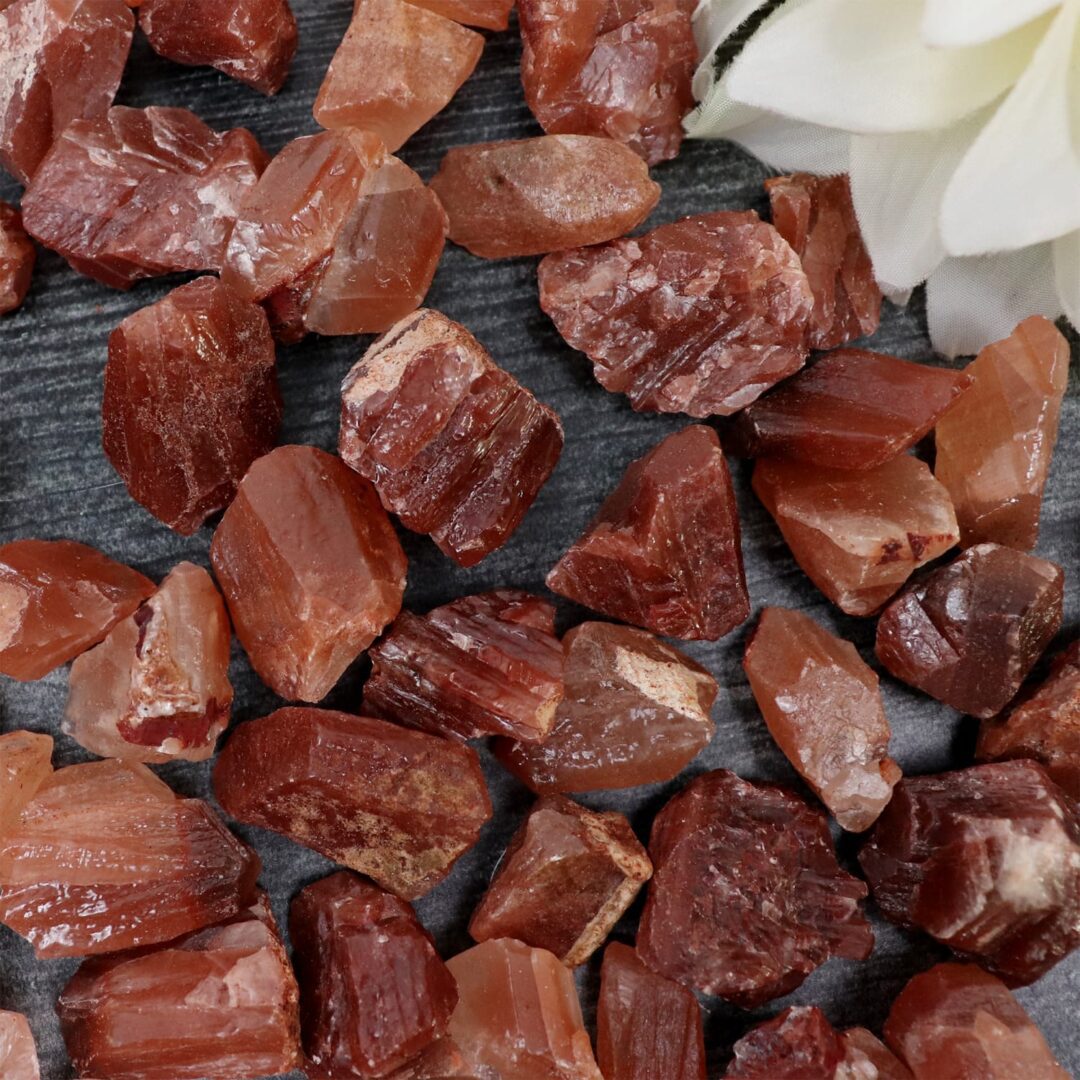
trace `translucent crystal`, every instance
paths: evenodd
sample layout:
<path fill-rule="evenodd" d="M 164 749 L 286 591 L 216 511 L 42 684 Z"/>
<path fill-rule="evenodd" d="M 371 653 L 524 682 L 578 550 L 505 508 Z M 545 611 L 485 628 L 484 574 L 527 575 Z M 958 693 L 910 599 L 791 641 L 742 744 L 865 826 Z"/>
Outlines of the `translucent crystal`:
<path fill-rule="evenodd" d="M 33 1035 L 25 1017 L 15 1012 L 0 1011 L 0 1074 L 7 1080 L 40 1080 L 39 1064 Z"/>
<path fill-rule="evenodd" d="M 844 1049 L 842 1038 L 817 1007 L 796 1006 L 786 1009 L 774 1018 L 759 1025 L 736 1042 L 733 1049 L 734 1059 L 725 1074 L 725 1078 L 747 1080 L 834 1080 L 843 1059 Z"/>
<path fill-rule="evenodd" d="M 51 736 L 27 731 L 14 731 L 0 736 L 0 836 L 15 826 L 24 808 L 52 772 L 51 758 L 54 744 Z"/>
<path fill-rule="evenodd" d="M 514 5 L 514 0 L 408 0 L 413 4 L 463 24 L 494 30 L 504 30 L 508 27 L 510 13 Z M 356 0 L 357 8 L 362 0 Z"/>
<path fill-rule="evenodd" d="M 844 1058 L 836 1072 L 834 1080 L 913 1080 L 912 1073 L 884 1044 L 865 1028 L 857 1027 L 843 1031 Z"/>
<path fill-rule="evenodd" d="M 0 316 L 9 313 L 20 307 L 29 289 L 36 256 L 34 245 L 23 228 L 20 214 L 15 208 L 0 200 Z"/>

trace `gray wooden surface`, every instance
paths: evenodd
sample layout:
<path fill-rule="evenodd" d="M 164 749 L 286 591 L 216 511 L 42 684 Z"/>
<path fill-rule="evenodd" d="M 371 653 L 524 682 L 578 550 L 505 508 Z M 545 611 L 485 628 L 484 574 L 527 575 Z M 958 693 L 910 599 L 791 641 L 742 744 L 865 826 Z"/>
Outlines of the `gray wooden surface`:
<path fill-rule="evenodd" d="M 0 543 L 20 537 L 70 537 L 93 545 L 159 579 L 181 558 L 207 565 L 209 527 L 185 540 L 160 525 L 130 499 L 100 450 L 99 404 L 108 333 L 124 316 L 163 295 L 176 281 L 143 283 L 125 295 L 74 275 L 56 256 L 43 252 L 29 301 L 19 313 L 0 322 Z M 686 420 L 638 414 L 594 383 L 587 361 L 564 345 L 536 303 L 535 259 L 486 263 L 448 246 L 428 303 L 469 326 L 511 372 L 562 415 L 568 442 L 559 467 L 511 542 L 471 571 L 458 570 L 423 537 L 403 536 L 410 561 L 407 605 L 422 611 L 464 593 L 503 585 L 542 590 L 544 574 L 584 525 L 629 462 Z M 270 151 L 315 128 L 309 110 L 327 63 L 348 22 L 351 0 L 294 0 L 300 24 L 301 48 L 283 94 L 270 101 L 208 69 L 186 69 L 158 59 L 138 38 L 119 100 L 126 105 L 187 105 L 215 127 L 249 126 Z M 750 1014 L 716 1001 L 704 1001 L 712 1075 L 721 1075 L 733 1041 L 754 1023 L 793 1003 L 818 1003 L 837 1025 L 863 1024 L 878 1032 L 892 998 L 908 978 L 945 954 L 927 938 L 895 929 L 871 912 L 878 940 L 868 963 L 831 962 L 812 975 L 796 993 Z M 410 142 L 402 156 L 428 177 L 449 146 L 539 133 L 522 100 L 517 74 L 519 44 L 513 31 L 491 36 L 479 69 L 448 109 Z M 723 766 L 747 777 L 797 781 L 757 714 L 739 664 L 750 622 L 720 642 L 687 648 L 721 681 L 716 738 L 686 774 Z M 872 663 L 872 623 L 846 618 L 825 602 L 792 561 L 775 527 L 750 492 L 747 465 L 735 462 L 748 580 L 755 613 L 766 603 L 802 608 L 854 641 Z M 416 904 L 446 956 L 468 947 L 466 921 L 507 839 L 529 806 L 528 792 L 485 757 L 496 813 L 480 844 L 460 861 L 449 880 Z M 729 144 L 688 144 L 679 159 L 654 170 L 664 194 L 650 224 L 722 208 L 762 208 L 763 167 Z M 314 338 L 279 353 L 286 416 L 281 440 L 336 447 L 339 382 L 367 340 Z M 1039 553 L 1063 564 L 1067 574 L 1066 626 L 1060 640 L 1077 633 L 1080 556 L 1080 482 L 1073 462 L 1080 447 L 1080 398 L 1074 369 L 1046 501 Z M 0 927 L 0 1007 L 28 1013 L 38 1040 L 45 1080 L 71 1076 L 52 1006 L 75 962 L 35 962 L 26 943 Z M 937 771 L 971 761 L 971 722 L 885 677 L 882 684 L 893 731 L 893 754 L 907 772 Z M 1080 952 L 1020 995 L 1066 1068 L 1080 1076 Z M 265 861 L 264 882 L 283 921 L 292 893 L 332 867 L 316 854 L 269 833 L 237 827 Z M 68 675 L 62 670 L 33 685 L 0 681 L 0 731 L 26 728 L 58 734 Z M 888 309 L 872 346 L 917 360 L 931 357 L 918 297 L 907 311 Z M 583 798 L 591 807 L 623 809 L 645 840 L 654 813 L 684 780 L 672 784 Z M 231 674 L 236 688 L 236 722 L 264 714 L 278 705 L 236 648 Z M 209 764 L 163 767 L 162 776 L 183 793 L 209 797 Z M 356 710 L 364 671 L 362 660 L 326 701 L 328 705 Z M 578 973 L 583 1005 L 592 1021 L 600 956 Z M 62 735 L 57 740 L 58 765 L 87 757 Z M 638 906 L 617 927 L 616 937 L 631 941 Z M 0 198 L 17 199 L 17 185 L 0 176 Z M 584 613 L 561 606 L 564 627 L 580 620 Z M 856 846 L 844 837 L 840 852 L 849 863 Z"/>

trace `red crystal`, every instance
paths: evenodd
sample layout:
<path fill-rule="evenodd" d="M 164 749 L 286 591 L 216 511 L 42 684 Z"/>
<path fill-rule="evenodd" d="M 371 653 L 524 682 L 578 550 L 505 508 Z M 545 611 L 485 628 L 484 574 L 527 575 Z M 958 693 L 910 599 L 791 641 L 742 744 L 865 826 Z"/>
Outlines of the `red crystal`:
<path fill-rule="evenodd" d="M 7 1080 L 40 1080 L 39 1064 L 33 1035 L 25 1017 L 17 1013 L 0 1011 L 0 1074 Z"/>
<path fill-rule="evenodd" d="M 54 740 L 48 735 L 21 731 L 14 731 L 0 736 L 0 836 L 10 830 L 17 822 L 24 808 L 52 772 L 51 758 Z"/>
<path fill-rule="evenodd" d="M 514 5 L 514 0 L 408 0 L 413 4 L 463 24 L 494 30 L 504 30 L 508 28 L 510 13 Z M 357 7 L 363 0 L 356 0 Z"/>
<path fill-rule="evenodd" d="M 667 437 L 646 455 L 631 464 L 614 492 L 605 500 L 589 527 L 549 573 L 546 584 L 555 592 L 602 613 L 662 634 L 688 639 L 718 639 L 748 618 L 749 604 L 742 562 L 739 521 L 731 480 L 717 436 L 711 429 L 697 424 Z"/>
<path fill-rule="evenodd" d="M 626 393 L 635 411 L 686 412 L 692 416 L 729 415 L 748 405 L 768 388 L 801 368 L 806 356 L 805 330 L 814 304 L 809 284 L 796 254 L 773 227 L 750 212 L 716 212 L 662 226 L 642 236 L 545 256 L 539 267 L 540 303 L 568 343 L 590 356 L 596 377 L 607 390 Z"/>
<path fill-rule="evenodd" d="M 772 1019 L 757 1026 L 734 1044 L 734 1059 L 724 1076 L 733 1080 L 834 1080 L 844 1056 L 844 1047 L 841 1037 L 818 1007 L 790 1007 Z"/>
<path fill-rule="evenodd" d="M 9 313 L 20 307 L 30 287 L 36 252 L 32 242 L 22 226 L 22 220 L 18 210 L 0 200 L 0 316 Z"/>
<path fill-rule="evenodd" d="M 841 1036 L 844 1044 L 844 1058 L 833 1080 L 913 1080 L 912 1073 L 884 1044 L 865 1028 L 856 1027 L 844 1031 Z"/>

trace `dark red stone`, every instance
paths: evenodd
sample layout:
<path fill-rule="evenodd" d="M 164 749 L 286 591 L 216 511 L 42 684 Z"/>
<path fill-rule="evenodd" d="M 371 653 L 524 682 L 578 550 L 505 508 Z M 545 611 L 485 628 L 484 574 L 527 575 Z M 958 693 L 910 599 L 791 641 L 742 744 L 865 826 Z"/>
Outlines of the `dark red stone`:
<path fill-rule="evenodd" d="M 841 1037 L 818 1007 L 790 1007 L 774 1018 L 757 1026 L 735 1043 L 733 1050 L 734 1058 L 724 1076 L 733 1080 L 834 1080 L 844 1056 L 844 1047 Z"/>
<path fill-rule="evenodd" d="M 20 214 L 15 208 L 0 200 L 0 316 L 9 313 L 20 307 L 29 289 L 36 256 L 34 245 L 23 228 Z"/>
<path fill-rule="evenodd" d="M 865 1028 L 855 1027 L 842 1032 L 845 1056 L 835 1075 L 835 1080 L 914 1080 L 911 1071 L 877 1038 Z"/>

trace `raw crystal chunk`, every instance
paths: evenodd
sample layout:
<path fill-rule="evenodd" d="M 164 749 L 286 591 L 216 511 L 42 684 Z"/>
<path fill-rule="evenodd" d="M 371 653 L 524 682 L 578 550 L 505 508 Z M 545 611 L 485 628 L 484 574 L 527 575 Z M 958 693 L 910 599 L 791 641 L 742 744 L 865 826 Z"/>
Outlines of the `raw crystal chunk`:
<path fill-rule="evenodd" d="M 1024 985 L 1037 979 L 1080 944 L 1080 811 L 1036 762 L 1018 760 L 902 780 L 858 857 L 878 905 L 888 917 L 905 925 L 919 927 L 956 951 L 977 959 L 1012 985 Z"/>
<path fill-rule="evenodd" d="M 508 28 L 510 13 L 514 5 L 514 0 L 408 0 L 413 4 L 463 24 L 494 30 L 504 30 Z M 356 0 L 355 6 L 359 7 L 363 0 Z"/>
<path fill-rule="evenodd" d="M 101 640 L 117 622 L 132 614 L 156 588 L 149 579 L 87 546 L 70 541 L 26 540 L 17 540 L 0 547 L 0 673 L 24 681 L 39 679 Z"/>
<path fill-rule="evenodd" d="M 492 1069 L 495 1076 L 534 1080 L 602 1080 L 582 1018 L 581 1008 L 571 973 L 552 953 L 507 938 L 484 942 L 452 958 L 447 964 L 457 983 L 459 999 L 450 1022 L 450 1033 L 464 1057 L 467 1067 L 483 1078 Z"/>
<path fill-rule="evenodd" d="M 760 221 L 754 212 L 716 212 L 664 225 L 642 236 L 545 256 L 539 267 L 540 303 L 567 342 L 593 360 L 595 378 L 609 391 L 625 393 L 636 411 L 685 412 L 692 416 L 729 415 L 748 405 L 769 387 L 800 369 L 807 354 L 806 327 L 814 304 L 810 286 L 796 254 L 771 225 Z"/>
<path fill-rule="evenodd" d="M 683 135 L 681 119 L 693 106 L 691 79 L 698 60 L 690 20 L 693 5 L 683 0 L 640 0 L 627 4 L 612 0 L 518 0 L 523 41 L 522 78 L 526 101 L 546 132 L 602 135 L 625 143 L 651 164 L 677 156 Z"/>
<path fill-rule="evenodd" d="M 803 173 L 769 179 L 764 183 L 770 199 L 773 224 L 798 254 L 809 279 L 814 298 L 814 308 L 808 328 L 808 343 L 812 349 L 828 350 L 874 332 L 879 326 L 882 295 L 875 279 L 872 263 L 863 243 L 846 175 L 821 177 Z"/>
<path fill-rule="evenodd" d="M 130 617 L 117 624 L 102 643 L 76 659 L 71 670 L 63 730 L 90 751 L 101 756 L 155 763 L 178 759 L 201 761 L 212 756 L 217 738 L 228 724 L 234 692 L 228 678 L 230 631 L 225 605 L 206 570 L 183 561 L 165 578 L 158 590 Z"/>
<path fill-rule="evenodd" d="M 313 109 L 316 122 L 328 129 L 359 128 L 376 133 L 392 152 L 445 107 L 474 70 L 483 49 L 484 37 L 433 11 L 402 0 L 357 0 L 349 29 L 330 64 Z"/>
<path fill-rule="evenodd" d="M 839 868 L 825 816 L 782 787 L 748 782 L 719 769 L 695 778 L 660 811 L 653 825 L 650 852 L 655 868 L 637 938 L 639 956 L 660 974 L 707 993 L 716 994 L 747 1009 L 790 992 L 832 955 L 865 960 L 873 946 L 873 935 L 859 905 L 868 892 L 865 884 Z"/>
<path fill-rule="evenodd" d="M 23 228 L 20 214 L 15 208 L 0 200 L 0 316 L 9 313 L 20 307 L 29 289 L 36 256 L 34 245 Z"/>
<path fill-rule="evenodd" d="M 232 835 L 204 801 L 178 797 L 142 764 L 101 761 L 70 766 L 53 772 L 24 809 L 17 825 L 0 837 L 0 921 L 30 941 L 41 958 L 88 955 L 156 944 L 234 916 L 252 901 L 260 864 L 258 856 Z"/>
<path fill-rule="evenodd" d="M 61 993 L 57 1008 L 68 1052 L 81 1076 L 106 1076 L 111 1080 L 239 1080 L 289 1071 L 300 1066 L 297 984 L 265 898 L 261 898 L 254 907 L 219 925 L 198 931 L 161 948 L 87 960 Z"/>
<path fill-rule="evenodd" d="M 245 823 L 273 829 L 369 877 L 407 900 L 423 895 L 447 875 L 456 859 L 474 844 L 492 809 L 476 753 L 469 747 L 382 721 L 319 709 L 285 707 L 268 716 L 240 725 L 220 754 L 214 772 L 214 792 L 225 811 Z"/>
<path fill-rule="evenodd" d="M 884 1044 L 865 1028 L 856 1027 L 844 1031 L 841 1036 L 844 1044 L 844 1058 L 833 1080 L 913 1080 L 912 1073 Z"/>
<path fill-rule="evenodd" d="M 479 256 L 493 258 L 533 255 L 600 243 L 627 234 L 644 220 L 659 200 L 660 187 L 650 180 L 646 164 L 628 148 L 611 140 L 589 136 L 556 135 L 451 148 L 430 184 L 448 212 L 450 239 Z"/>
<path fill-rule="evenodd" d="M 210 514 L 229 505 L 244 474 L 254 460 L 272 449 L 280 426 L 282 406 L 276 375 L 274 346 L 265 314 L 215 277 L 204 277 L 171 291 L 165 298 L 128 316 L 110 336 L 102 409 L 104 450 L 134 498 L 160 520 L 185 536 L 195 531 Z"/>
<path fill-rule="evenodd" d="M 904 1059 L 917 1080 L 1014 1080 L 1020 1076 L 1029 1080 L 1068 1080 L 1069 1074 L 1056 1061 L 1036 1025 L 1003 983 L 978 967 L 944 962 L 911 979 L 893 1004 L 885 1029 L 886 1040 Z"/>
<path fill-rule="evenodd" d="M 804 613 L 770 606 L 764 610 L 742 661 L 756 700 L 770 732 L 790 762 L 816 792 L 842 827 L 856 833 L 869 827 L 889 801 L 901 770 L 888 755 L 890 728 L 884 712 L 878 680 L 851 643 L 833 635 Z"/>
<path fill-rule="evenodd" d="M 312 1078 L 383 1077 L 416 1058 L 444 1034 L 458 996 L 454 980 L 409 904 L 348 872 L 339 872 L 305 887 L 292 902 L 289 925 L 302 994 L 301 1014 L 305 1049 Z"/>
<path fill-rule="evenodd" d="M 549 734 L 563 690 L 563 652 L 554 634 L 554 608 L 546 602 L 520 590 L 499 590 L 458 599 L 421 617 L 403 611 L 388 634 L 371 650 L 372 672 L 364 689 L 364 711 L 369 715 L 383 717 L 439 734 L 465 739 L 500 733 L 535 742 Z"/>
<path fill-rule="evenodd" d="M 875 613 L 897 592 L 916 569 L 940 556 L 958 542 L 958 528 L 949 495 L 921 460 L 902 454 L 869 471 L 832 470 L 795 461 L 763 459 L 756 464 L 751 485 L 777 524 L 796 561 L 813 583 L 848 615 L 866 616 Z"/>
<path fill-rule="evenodd" d="M 730 475 L 715 431 L 697 424 L 667 437 L 645 456 L 633 462 L 584 533 L 548 574 L 547 585 L 555 592 L 602 613 L 659 633 L 687 639 L 718 639 L 749 617 L 749 604 L 742 562 L 739 521 Z"/>
<path fill-rule="evenodd" d="M 563 446 L 563 430 L 558 416 L 495 364 L 483 346 L 460 324 L 426 308 L 403 319 L 370 347 L 343 382 L 339 452 L 348 465 L 374 482 L 384 505 L 412 530 L 430 534 L 441 550 L 461 565 L 472 566 L 508 540 L 555 467 Z"/>
<path fill-rule="evenodd" d="M 57 139 L 36 173 L 21 203 L 25 227 L 38 241 L 62 255 L 75 270 L 116 288 L 126 289 L 139 279 L 181 271 L 218 270 L 223 264 L 227 241 L 242 202 L 254 188 L 267 160 L 253 135 L 243 128 L 217 134 L 187 109 L 151 107 L 143 110 L 116 106 L 100 119 L 76 121 Z"/>
<path fill-rule="evenodd" d="M 16 824 L 24 808 L 52 772 L 51 760 L 53 741 L 49 735 L 32 733 L 27 731 L 15 731 L 0 736 L 0 837 Z"/>
<path fill-rule="evenodd" d="M 844 1056 L 844 1045 L 841 1037 L 818 1007 L 790 1007 L 774 1018 L 757 1026 L 735 1043 L 733 1050 L 734 1058 L 724 1076 L 733 1080 L 834 1080 Z"/>
<path fill-rule="evenodd" d="M 101 116 L 109 109 L 118 88 L 132 42 L 135 19 L 122 0 L 8 0 L 0 5 L 0 164 L 22 183 L 27 185 L 52 144 L 74 120 Z"/>
<path fill-rule="evenodd" d="M 496 744 L 496 757 L 517 777 L 536 792 L 574 792 L 630 787 L 672 779 L 708 744 L 715 730 L 710 714 L 719 685 L 704 668 L 646 631 L 599 622 L 586 622 L 571 630 L 563 639 L 565 694 L 556 711 L 554 728 L 540 744 L 500 738 Z"/>
<path fill-rule="evenodd" d="M 812 364 L 740 413 L 730 429 L 732 447 L 746 456 L 779 456 L 827 468 L 863 470 L 872 469 L 910 448 L 927 434 L 971 380 L 966 373 L 908 361 L 883 354 L 854 349 L 838 349 Z"/>
<path fill-rule="evenodd" d="M 889 673 L 956 709 L 984 719 L 995 715 L 1008 704 L 1061 625 L 1064 576 L 1060 566 L 995 544 L 982 544 L 964 551 L 957 559 L 912 585 L 883 611 L 877 627 L 876 654 Z"/>
<path fill-rule="evenodd" d="M 209 65 L 266 94 L 275 94 L 284 82 L 297 47 L 297 24 L 287 0 L 233 0 L 224 19 L 218 0 L 141 0 L 139 23 L 153 49 L 163 57 L 187 65 Z"/>
<path fill-rule="evenodd" d="M 601 982 L 597 1018 L 597 1061 L 604 1076 L 613 1080 L 706 1080 L 706 1069 L 701 1010 L 693 993 L 647 969 L 630 946 L 614 942 L 605 949 L 601 971 Z"/>
<path fill-rule="evenodd" d="M 33 1035 L 25 1017 L 17 1013 L 0 1011 L 0 1074 L 7 1080 L 40 1080 L 39 1064 Z"/>
<path fill-rule="evenodd" d="M 317 701 L 326 695 L 349 665 L 399 612 L 405 583 L 406 557 L 372 486 L 336 458 L 311 446 L 284 446 L 259 459 L 247 473 L 215 533 L 210 556 L 238 636 L 258 674 L 277 694 L 291 700 Z"/>

